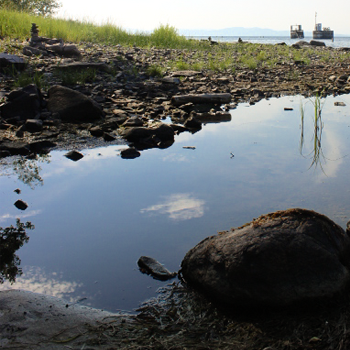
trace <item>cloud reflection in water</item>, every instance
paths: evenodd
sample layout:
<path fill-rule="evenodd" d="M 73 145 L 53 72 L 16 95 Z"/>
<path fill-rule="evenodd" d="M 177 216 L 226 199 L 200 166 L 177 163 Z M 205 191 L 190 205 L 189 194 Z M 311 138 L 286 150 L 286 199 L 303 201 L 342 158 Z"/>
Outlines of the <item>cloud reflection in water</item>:
<path fill-rule="evenodd" d="M 77 291 L 77 289 L 83 286 L 81 283 L 66 281 L 61 278 L 63 277 L 54 272 L 47 275 L 44 270 L 38 267 L 33 267 L 29 268 L 23 269 L 23 275 L 17 278 L 16 283 L 12 284 L 6 280 L 3 284 L 0 284 L 0 290 L 19 289 L 33 292 L 57 297 L 64 298 L 70 302 L 74 301 L 77 297 L 72 298 L 71 295 Z"/>
<path fill-rule="evenodd" d="M 178 193 L 167 196 L 163 202 L 141 209 L 141 213 L 155 213 L 164 214 L 168 215 L 170 219 L 182 221 L 201 217 L 204 215 L 204 209 L 205 201 L 194 198 L 191 194 L 187 193 Z"/>

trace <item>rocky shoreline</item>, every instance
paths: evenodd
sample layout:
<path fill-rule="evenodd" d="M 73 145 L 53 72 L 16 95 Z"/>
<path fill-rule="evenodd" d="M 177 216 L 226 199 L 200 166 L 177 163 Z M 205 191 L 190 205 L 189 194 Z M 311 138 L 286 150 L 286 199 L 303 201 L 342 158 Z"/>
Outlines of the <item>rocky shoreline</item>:
<path fill-rule="evenodd" d="M 220 44 L 206 53 L 187 50 L 109 46 L 82 42 L 64 56 L 64 49 L 54 50 L 52 44 L 37 56 L 28 50 L 27 43 L 9 41 L 5 46 L 5 53 L 1 55 L 0 75 L 2 83 L 0 94 L 0 157 L 19 154 L 30 156 L 55 148 L 80 149 L 114 143 L 136 146 L 127 150 L 124 156 L 128 158 L 139 156 L 142 149 L 156 147 L 168 147 L 173 143 L 175 134 L 186 131 L 193 132 L 200 130 L 202 122 L 229 120 L 229 110 L 235 108 L 238 103 L 245 102 L 253 104 L 260 100 L 285 95 L 330 95 L 347 94 L 350 90 L 350 57 L 346 48 L 335 49 L 303 42 L 294 45 L 293 52 L 303 52 L 299 61 L 291 53 L 289 57 L 276 55 L 274 65 L 259 65 L 251 70 L 239 62 L 240 53 L 234 49 L 235 45 L 253 45 L 248 43 Z M 62 117 L 62 113 L 50 107 L 50 92 L 53 86 L 63 86 L 91 100 L 91 105 L 97 105 L 101 112 L 98 118 L 85 118 L 88 108 L 80 111 L 81 117 L 70 120 Z M 175 62 L 181 62 L 184 67 L 192 67 L 196 64 L 210 59 L 219 62 L 224 51 L 238 62 L 234 70 L 216 68 L 196 70 L 179 70 Z M 36 85 L 37 91 L 30 90 L 24 100 L 16 100 L 24 89 L 13 87 L 21 81 L 23 75 L 29 76 Z M 18 66 L 19 73 L 14 74 L 6 60 L 10 52 Z M 254 49 L 257 53 L 269 46 L 269 51 L 281 45 L 254 45 Z M 154 130 L 161 126 L 166 135 L 162 139 Z M 19 110 L 7 108 L 12 100 L 12 106 L 26 106 Z M 137 137 L 128 135 L 131 129 L 136 129 Z M 224 100 L 217 100 L 217 96 L 230 96 Z M 78 114 L 81 104 L 74 111 L 74 118 Z M 203 96 L 210 99 L 198 101 Z"/>
<path fill-rule="evenodd" d="M 239 64 L 234 71 L 226 69 L 179 70 L 174 67 L 174 62 L 193 64 L 204 59 L 197 51 L 111 46 L 83 43 L 77 45 L 80 54 L 73 57 L 63 57 L 51 49 L 41 52 L 39 56 L 25 56 L 27 43 L 10 41 L 0 59 L 2 69 L 0 99 L 0 158 L 15 155 L 21 155 L 29 158 L 54 149 L 80 150 L 84 148 L 113 144 L 125 144 L 124 158 L 136 158 L 143 149 L 154 147 L 169 147 L 174 141 L 174 135 L 180 132 L 197 132 L 207 120 L 221 121 L 229 118 L 229 110 L 235 108 L 238 103 L 246 102 L 253 104 L 262 99 L 287 95 L 314 95 L 347 94 L 350 90 L 350 59 L 346 49 L 336 49 L 299 43 L 295 50 L 303 51 L 309 62 L 281 55 L 273 66 L 259 66 L 253 70 Z M 138 315 L 111 315 L 101 311 L 91 310 L 41 296 L 13 291 L 0 293 L 0 317 L 2 321 L 0 347 L 40 349 L 54 349 L 63 347 L 96 349 L 125 348 L 156 349 L 193 347 L 227 349 L 276 349 L 280 348 L 307 349 L 344 348 L 349 344 L 348 326 L 349 302 L 336 304 L 328 313 L 320 307 L 319 314 L 290 315 L 273 314 L 261 319 L 233 319 L 225 317 L 205 301 L 186 289 L 174 285 L 157 302 L 150 301 L 138 310 Z M 37 82 L 15 90 L 14 86 L 21 78 L 21 72 L 27 72 L 32 78 L 39 77 Z M 13 74 L 3 60 L 15 54 L 19 73 Z M 210 50 L 211 59 L 220 60 L 221 51 Z M 80 157 L 79 152 L 70 152 L 67 156 L 77 161 Z M 160 75 L 149 68 L 163 66 L 164 72 Z M 264 45 L 255 45 L 256 51 L 262 50 Z M 238 54 L 227 46 L 231 56 Z M 330 60 L 325 61 L 325 52 Z M 91 72 L 87 77 L 82 72 Z M 56 329 L 58 320 L 61 326 Z"/>

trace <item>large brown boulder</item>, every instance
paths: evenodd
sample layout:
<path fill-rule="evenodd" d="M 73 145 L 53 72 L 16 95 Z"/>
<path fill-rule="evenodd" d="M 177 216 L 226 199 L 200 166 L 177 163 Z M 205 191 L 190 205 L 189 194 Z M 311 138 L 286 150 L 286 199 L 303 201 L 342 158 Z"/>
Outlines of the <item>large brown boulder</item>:
<path fill-rule="evenodd" d="M 205 239 L 187 253 L 182 262 L 181 274 L 187 283 L 208 295 L 215 301 L 229 305 L 244 306 L 285 306 L 314 301 L 333 296 L 346 288 L 349 282 L 349 238 L 342 228 L 325 216 L 309 210 L 301 209 L 289 209 L 284 211 L 280 211 L 262 216 L 243 226 Z"/>
<path fill-rule="evenodd" d="M 77 91 L 58 85 L 57 85 L 50 88 L 48 92 L 48 110 L 53 113 L 58 113 L 63 122 L 81 123 L 88 122 L 93 122 L 102 118 L 104 114 L 101 106 L 92 99 Z"/>

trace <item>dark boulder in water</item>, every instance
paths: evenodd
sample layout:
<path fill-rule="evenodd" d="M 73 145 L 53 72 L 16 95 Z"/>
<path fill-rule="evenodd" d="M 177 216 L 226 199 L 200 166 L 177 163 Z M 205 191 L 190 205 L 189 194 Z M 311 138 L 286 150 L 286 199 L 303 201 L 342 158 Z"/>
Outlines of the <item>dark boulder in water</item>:
<path fill-rule="evenodd" d="M 318 300 L 330 297 L 344 290 L 349 283 L 350 275 L 348 271 L 350 239 L 343 229 L 325 216 L 309 210 L 301 209 L 291 209 L 264 215 L 243 226 L 205 239 L 187 253 L 182 262 L 181 274 L 186 282 L 206 294 L 214 300 L 227 305 L 256 307 L 273 306 L 289 306 Z"/>

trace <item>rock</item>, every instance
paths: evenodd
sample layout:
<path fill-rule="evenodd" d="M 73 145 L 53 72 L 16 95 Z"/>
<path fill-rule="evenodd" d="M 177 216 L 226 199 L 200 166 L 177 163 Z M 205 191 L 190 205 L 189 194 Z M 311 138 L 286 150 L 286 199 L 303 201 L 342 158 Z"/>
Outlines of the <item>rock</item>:
<path fill-rule="evenodd" d="M 172 127 L 164 123 L 160 123 L 155 127 L 136 127 L 128 129 L 123 135 L 125 139 L 131 142 L 139 142 L 143 140 L 143 139 L 147 139 L 154 136 L 161 141 L 174 141 L 174 131 Z"/>
<path fill-rule="evenodd" d="M 0 71 L 4 71 L 4 69 L 13 67 L 16 70 L 20 71 L 25 69 L 27 65 L 27 64 L 24 59 L 18 56 L 5 53 L 1 53 L 0 56 Z"/>
<path fill-rule="evenodd" d="M 191 116 L 184 122 L 184 126 L 187 128 L 191 129 L 200 130 L 202 126 L 201 127 L 201 123 L 195 116 Z"/>
<path fill-rule="evenodd" d="M 29 148 L 31 152 L 38 153 L 46 153 L 51 149 L 57 146 L 57 144 L 51 141 L 45 140 L 41 140 L 39 141 L 35 141 L 28 144 L 28 148 Z"/>
<path fill-rule="evenodd" d="M 342 228 L 325 216 L 309 210 L 301 209 L 289 209 L 284 211 L 280 211 L 262 216 L 243 226 L 205 239 L 187 253 L 182 262 L 181 274 L 188 284 L 203 292 L 216 301 L 228 305 L 250 307 L 302 305 L 307 302 L 322 300 L 341 292 L 349 285 L 349 237 Z"/>
<path fill-rule="evenodd" d="M 76 161 L 77 161 L 83 158 L 85 156 L 79 152 L 74 150 L 72 151 L 71 151 L 65 154 L 65 157 L 71 160 Z"/>
<path fill-rule="evenodd" d="M 107 64 L 100 62 L 101 63 L 95 62 L 74 62 L 72 63 L 62 64 L 56 67 L 57 70 L 70 71 L 80 71 L 84 70 L 91 69 L 102 71 L 107 73 L 111 73 L 111 69 Z"/>
<path fill-rule="evenodd" d="M 299 41 L 291 45 L 292 47 L 297 48 L 304 46 L 309 46 L 311 45 L 307 42 L 302 40 L 303 41 Z"/>
<path fill-rule="evenodd" d="M 130 127 L 143 126 L 144 122 L 141 118 L 136 116 L 133 116 L 129 118 L 123 123 L 123 126 L 128 127 Z"/>
<path fill-rule="evenodd" d="M 113 141 L 116 139 L 114 136 L 108 133 L 104 132 L 103 137 L 104 140 L 108 142 Z"/>
<path fill-rule="evenodd" d="M 343 102 L 336 101 L 335 103 L 334 101 L 334 105 L 337 106 L 342 106 L 343 107 L 347 105 Z"/>
<path fill-rule="evenodd" d="M 104 132 L 99 126 L 95 126 L 95 127 L 90 128 L 90 130 L 89 130 L 91 135 L 97 137 L 102 137 L 104 133 Z"/>
<path fill-rule="evenodd" d="M 179 85 L 181 81 L 180 80 L 179 78 L 173 77 L 165 77 L 161 79 L 161 81 L 162 83 L 171 84 Z"/>
<path fill-rule="evenodd" d="M 56 85 L 49 89 L 48 94 L 48 110 L 53 113 L 58 113 L 63 122 L 92 122 L 103 118 L 103 113 L 102 108 L 92 99 L 79 92 L 62 86 Z"/>
<path fill-rule="evenodd" d="M 171 272 L 164 267 L 164 266 L 154 259 L 150 257 L 145 256 L 141 256 L 138 261 L 137 263 L 140 268 L 141 272 L 149 274 L 154 278 L 160 280 L 168 280 L 173 278 L 178 274 L 175 272 L 171 273 Z"/>
<path fill-rule="evenodd" d="M 47 51 L 42 49 L 28 46 L 25 46 L 22 51 L 23 55 L 28 56 L 38 56 L 42 55 L 44 56 L 48 56 L 48 55 Z"/>
<path fill-rule="evenodd" d="M 171 103 L 175 106 L 179 106 L 183 105 L 187 103 L 200 104 L 216 104 L 220 105 L 223 104 L 230 103 L 232 98 L 230 93 L 213 93 L 211 94 L 196 94 L 180 95 L 176 95 L 171 98 Z"/>
<path fill-rule="evenodd" d="M 46 50 L 51 51 L 57 54 L 58 55 L 65 57 L 70 58 L 74 57 L 79 58 L 81 57 L 81 54 L 78 48 L 74 45 L 68 45 L 57 44 L 53 45 L 46 45 L 45 48 Z"/>
<path fill-rule="evenodd" d="M 315 46 L 326 46 L 324 42 L 317 41 L 315 40 L 311 40 L 310 43 L 310 45 Z"/>
<path fill-rule="evenodd" d="M 49 349 L 52 350 L 66 347 L 56 340 L 58 334 L 63 334 L 64 338 L 64 344 L 69 338 L 69 346 L 83 348 L 79 342 L 83 344 L 93 342 L 95 338 L 88 336 L 88 333 L 102 322 L 106 322 L 109 317 L 119 317 L 123 314 L 113 314 L 100 310 L 80 305 L 71 301 L 59 298 L 27 291 L 12 289 L 7 290 L 2 290 L 0 294 L 0 322 L 1 326 L 0 339 L 1 348 L 6 349 L 17 348 L 37 350 Z M 49 338 L 50 344 L 47 343 Z"/>
<path fill-rule="evenodd" d="M 43 121 L 39 119 L 27 119 L 24 125 L 25 125 L 25 130 L 29 132 L 38 132 L 42 130 L 43 128 Z"/>
<path fill-rule="evenodd" d="M 0 150 L 0 159 L 3 158 L 10 156 L 11 156 L 11 153 L 7 150 Z"/>
<path fill-rule="evenodd" d="M 17 155 L 21 155 L 25 156 L 29 154 L 30 150 L 28 144 L 23 142 L 17 141 L 18 142 L 6 141 L 1 143 L 0 144 L 0 151 L 2 151 L 4 156 L 4 154 Z"/>
<path fill-rule="evenodd" d="M 20 120 L 33 119 L 40 113 L 43 99 L 40 91 L 35 85 L 31 84 L 21 89 L 15 90 L 10 93 L 7 98 L 8 102 L 0 107 L 1 115 L 4 120 L 10 120 L 13 118 L 19 118 Z"/>
<path fill-rule="evenodd" d="M 189 70 L 185 71 L 176 71 L 171 73 L 171 76 L 174 77 L 180 77 L 182 76 L 187 77 L 191 77 L 195 76 L 202 75 L 202 73 L 198 71 L 194 71 Z"/>
<path fill-rule="evenodd" d="M 123 159 L 133 159 L 138 157 L 142 154 L 140 152 L 133 147 L 129 147 L 129 148 L 121 150 L 120 154 Z"/>
<path fill-rule="evenodd" d="M 17 200 L 14 204 L 18 209 L 23 210 L 27 209 L 28 205 L 27 203 L 22 200 Z"/>

